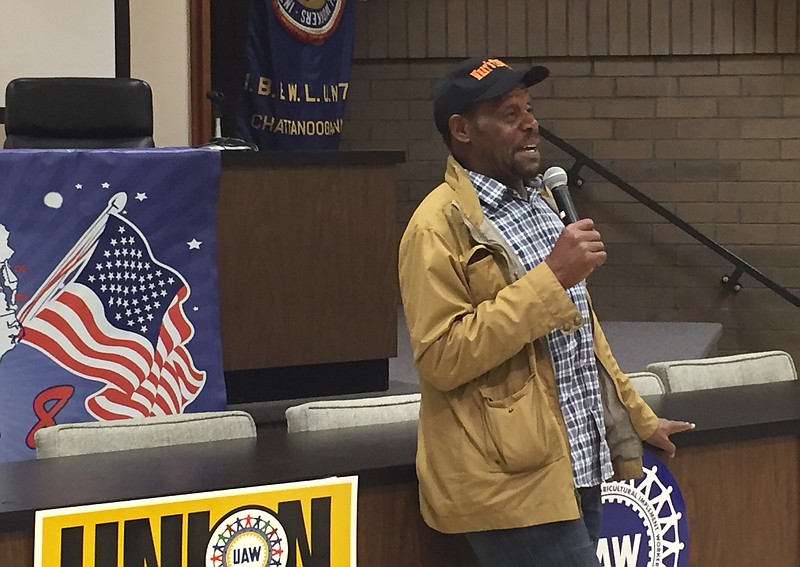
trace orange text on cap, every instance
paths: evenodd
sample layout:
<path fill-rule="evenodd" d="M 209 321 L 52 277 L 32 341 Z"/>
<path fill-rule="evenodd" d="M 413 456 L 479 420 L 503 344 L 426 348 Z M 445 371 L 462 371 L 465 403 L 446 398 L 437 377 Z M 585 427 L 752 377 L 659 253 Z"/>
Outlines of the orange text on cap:
<path fill-rule="evenodd" d="M 500 67 L 508 67 L 508 65 L 502 61 L 498 59 L 488 59 L 483 61 L 481 65 L 470 72 L 471 76 L 478 80 L 481 80 L 489 74 L 493 70 Z"/>

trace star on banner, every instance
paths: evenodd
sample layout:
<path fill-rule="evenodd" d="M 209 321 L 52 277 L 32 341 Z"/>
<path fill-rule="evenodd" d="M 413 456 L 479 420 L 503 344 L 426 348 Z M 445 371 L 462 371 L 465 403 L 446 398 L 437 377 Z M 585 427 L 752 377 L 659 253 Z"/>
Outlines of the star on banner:
<path fill-rule="evenodd" d="M 79 190 L 83 188 L 83 185 L 79 183 L 75 185 L 75 188 Z"/>
<path fill-rule="evenodd" d="M 147 197 L 145 193 L 137 193 L 135 199 L 141 202 L 148 198 Z"/>
<path fill-rule="evenodd" d="M 111 185 L 107 182 L 103 182 L 101 185 L 102 188 L 104 189 L 108 189 L 110 186 Z"/>
<path fill-rule="evenodd" d="M 187 242 L 187 244 L 190 250 L 194 249 L 198 249 L 199 250 L 202 243 L 202 241 L 198 241 L 195 237 L 191 241 Z"/>

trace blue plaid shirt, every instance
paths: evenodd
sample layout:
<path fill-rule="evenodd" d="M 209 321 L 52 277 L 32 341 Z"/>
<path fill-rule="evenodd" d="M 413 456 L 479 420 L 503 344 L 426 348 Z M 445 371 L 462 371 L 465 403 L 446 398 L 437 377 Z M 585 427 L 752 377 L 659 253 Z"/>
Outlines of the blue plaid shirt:
<path fill-rule="evenodd" d="M 558 394 L 567 431 L 574 479 L 577 487 L 596 486 L 613 475 L 609 449 L 606 440 L 599 380 L 593 348 L 593 336 L 585 282 L 580 282 L 566 291 L 587 322 L 573 334 L 566 335 L 556 328 L 546 336 L 555 368 Z M 514 190 L 491 178 L 472 172 L 468 172 L 480 200 L 484 214 L 499 230 L 513 247 L 527 270 L 541 263 L 551 251 L 565 225 L 535 189 L 529 191 L 528 200 L 522 199 Z"/>

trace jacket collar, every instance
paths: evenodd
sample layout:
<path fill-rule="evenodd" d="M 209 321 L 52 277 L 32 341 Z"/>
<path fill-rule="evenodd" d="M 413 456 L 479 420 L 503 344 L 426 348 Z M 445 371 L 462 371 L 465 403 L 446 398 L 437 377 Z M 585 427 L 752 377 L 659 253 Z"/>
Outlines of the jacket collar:
<path fill-rule="evenodd" d="M 445 181 L 455 192 L 455 200 L 461 213 L 470 224 L 477 227 L 483 225 L 484 221 L 484 215 L 475 189 L 469 177 L 467 172 L 456 160 L 452 155 L 449 154 L 445 174 Z"/>
<path fill-rule="evenodd" d="M 445 182 L 455 191 L 455 197 L 451 203 L 460 215 L 475 241 L 493 247 L 500 252 L 505 261 L 504 271 L 508 282 L 518 279 L 525 273 L 521 260 L 500 230 L 488 219 L 484 215 L 476 190 L 471 181 L 466 170 L 450 155 L 448 159 L 445 175 Z"/>

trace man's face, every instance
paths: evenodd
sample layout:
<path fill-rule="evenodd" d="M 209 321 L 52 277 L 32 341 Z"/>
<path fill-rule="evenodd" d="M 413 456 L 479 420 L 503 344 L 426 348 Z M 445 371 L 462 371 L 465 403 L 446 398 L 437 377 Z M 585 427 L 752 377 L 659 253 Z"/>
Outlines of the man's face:
<path fill-rule="evenodd" d="M 532 178 L 538 173 L 540 158 L 538 147 L 539 142 L 538 123 L 532 113 L 528 92 L 525 87 L 519 86 L 503 97 L 477 103 L 466 117 L 469 123 L 471 165 L 477 172 L 491 177 L 515 189 L 521 189 L 523 182 Z"/>

